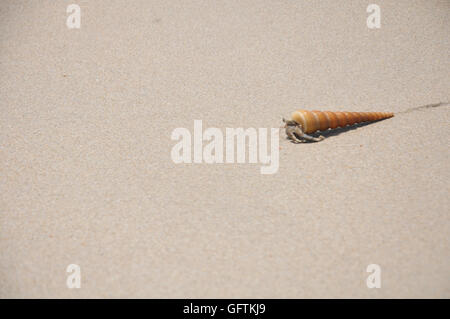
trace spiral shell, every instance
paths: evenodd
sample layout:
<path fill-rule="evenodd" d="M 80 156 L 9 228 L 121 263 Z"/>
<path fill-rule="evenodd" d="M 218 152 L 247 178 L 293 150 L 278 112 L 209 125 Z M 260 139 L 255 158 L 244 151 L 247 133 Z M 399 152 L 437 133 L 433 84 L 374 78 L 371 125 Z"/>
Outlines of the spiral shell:
<path fill-rule="evenodd" d="M 380 112 L 342 112 L 320 111 L 297 110 L 292 114 L 292 118 L 296 123 L 301 124 L 304 133 L 313 133 L 317 131 L 324 131 L 324 130 L 337 128 L 364 122 L 371 122 L 388 118 L 393 117 L 394 113 Z"/>

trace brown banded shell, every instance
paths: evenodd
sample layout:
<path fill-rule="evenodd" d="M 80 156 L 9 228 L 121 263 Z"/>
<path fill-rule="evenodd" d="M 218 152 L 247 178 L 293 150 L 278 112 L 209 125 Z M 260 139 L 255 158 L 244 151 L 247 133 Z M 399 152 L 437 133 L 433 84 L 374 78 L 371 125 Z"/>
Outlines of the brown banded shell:
<path fill-rule="evenodd" d="M 303 132 L 308 133 L 313 133 L 317 131 L 324 131 L 324 130 L 337 128 L 364 122 L 370 122 L 393 117 L 394 113 L 380 112 L 342 112 L 320 111 L 297 110 L 292 115 L 292 119 L 303 127 Z"/>

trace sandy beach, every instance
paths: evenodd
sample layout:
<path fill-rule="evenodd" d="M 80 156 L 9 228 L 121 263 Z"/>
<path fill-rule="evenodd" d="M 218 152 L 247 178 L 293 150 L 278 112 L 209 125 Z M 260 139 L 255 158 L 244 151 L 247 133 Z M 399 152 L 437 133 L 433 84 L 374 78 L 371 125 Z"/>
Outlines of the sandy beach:
<path fill-rule="evenodd" d="M 46 1 L 1 0 L 0 10 L 0 298 L 450 298 L 450 164 L 449 160 L 450 112 L 450 1 L 375 1 L 381 9 L 381 28 L 371 29 L 366 25 L 368 1 L 168 1 L 152 0 Z M 393 118 L 333 134 L 320 143 L 292 144 L 281 129 L 279 141 L 279 168 L 275 174 L 260 174 L 260 163 L 174 163 L 170 153 L 176 142 L 170 137 L 176 127 L 194 131 L 194 120 L 201 120 L 205 128 L 276 128 L 296 109 L 362 112 L 395 112 Z M 68 4 L 77 3 L 82 11 L 80 29 L 66 26 Z M 81 268 L 81 288 L 69 289 L 67 267 L 73 263 Z M 367 288 L 369 264 L 380 265 L 381 288 Z"/>

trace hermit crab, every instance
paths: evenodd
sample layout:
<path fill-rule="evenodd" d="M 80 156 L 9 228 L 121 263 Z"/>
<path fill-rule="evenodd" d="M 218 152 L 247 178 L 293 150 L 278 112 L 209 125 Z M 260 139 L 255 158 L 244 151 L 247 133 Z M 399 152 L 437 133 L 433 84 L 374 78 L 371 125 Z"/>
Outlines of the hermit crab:
<path fill-rule="evenodd" d="M 308 134 L 335 128 L 343 128 L 347 126 L 365 122 L 372 122 L 389 118 L 394 116 L 394 113 L 380 112 L 343 112 L 317 111 L 297 110 L 292 115 L 292 120 L 283 119 L 285 131 L 288 138 L 297 143 L 306 141 L 311 142 L 315 142 L 322 141 L 325 137 L 321 135 L 318 137 L 309 136 Z"/>

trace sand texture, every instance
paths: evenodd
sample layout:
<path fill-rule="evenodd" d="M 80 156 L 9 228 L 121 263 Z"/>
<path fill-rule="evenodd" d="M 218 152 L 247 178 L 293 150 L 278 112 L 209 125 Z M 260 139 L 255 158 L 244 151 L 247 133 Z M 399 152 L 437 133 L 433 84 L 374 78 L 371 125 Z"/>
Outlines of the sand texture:
<path fill-rule="evenodd" d="M 450 1 L 376 1 L 381 9 L 381 29 L 371 30 L 366 25 L 368 1 L 159 1 L 150 0 L 46 1 L 2 0 L 0 9 L 0 298 L 101 298 L 105 297 L 168 298 L 432 298 L 450 298 L 449 136 L 450 106 Z M 279 171 L 273 175 L 260 175 L 259 164 L 176 164 L 171 160 L 172 130 L 183 127 L 192 130 L 195 119 L 202 119 L 204 128 L 268 128 L 282 126 L 281 118 L 299 109 L 396 112 L 396 117 L 336 134 L 319 143 L 292 144 L 280 133 Z M 68 29 L 66 8 L 71 2 L 81 6 L 81 29 Z M 366 286 L 368 264 L 380 265 L 382 288 L 370 289 Z M 67 289 L 68 264 L 81 266 L 81 289 Z"/>

